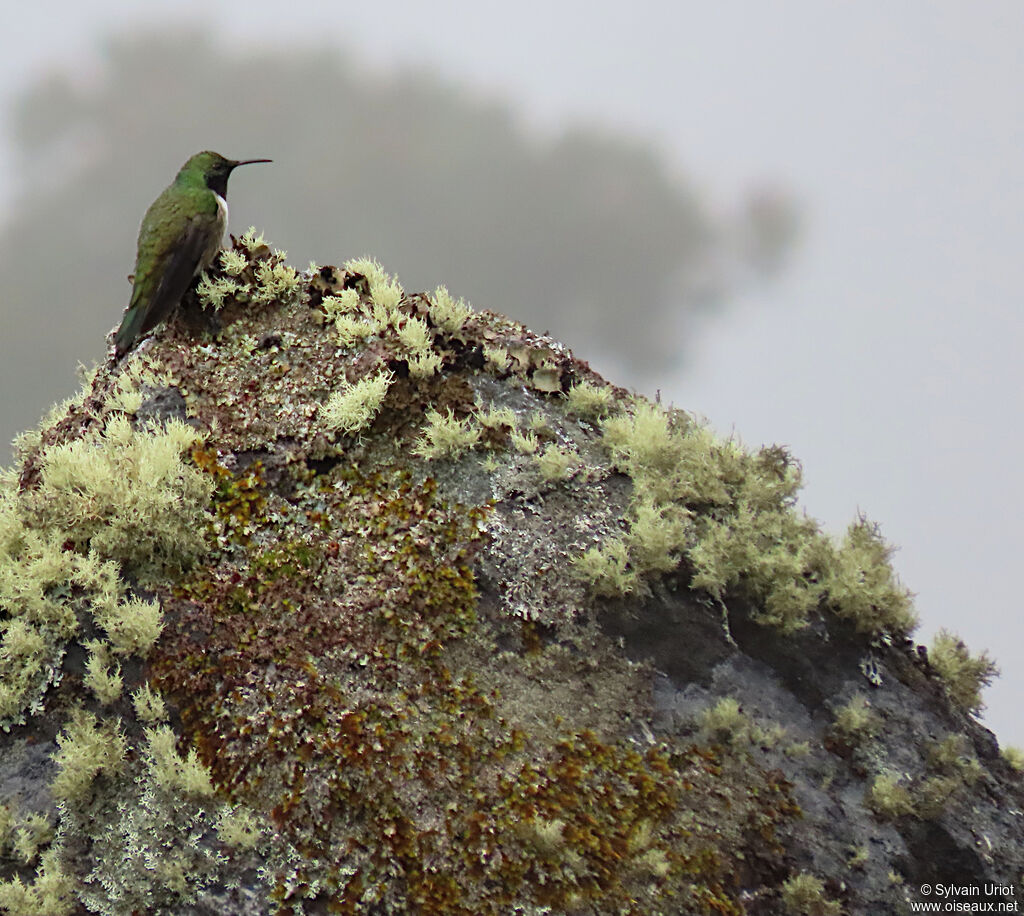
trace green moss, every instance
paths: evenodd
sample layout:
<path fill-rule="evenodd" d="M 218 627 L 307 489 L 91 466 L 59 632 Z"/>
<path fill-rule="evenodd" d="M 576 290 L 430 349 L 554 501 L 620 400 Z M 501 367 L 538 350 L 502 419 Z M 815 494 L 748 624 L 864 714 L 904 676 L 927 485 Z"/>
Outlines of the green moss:
<path fill-rule="evenodd" d="M 613 596 L 630 594 L 636 590 L 641 580 L 631 563 L 628 548 L 622 538 L 608 538 L 599 546 L 590 548 L 573 561 L 573 570 L 580 579 L 590 584 L 595 594 Z"/>

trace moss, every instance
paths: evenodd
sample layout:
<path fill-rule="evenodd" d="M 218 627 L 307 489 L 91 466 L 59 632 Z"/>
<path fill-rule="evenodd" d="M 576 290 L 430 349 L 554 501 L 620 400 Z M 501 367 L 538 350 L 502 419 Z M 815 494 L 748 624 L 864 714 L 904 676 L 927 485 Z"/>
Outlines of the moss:
<path fill-rule="evenodd" d="M 609 538 L 599 547 L 592 547 L 573 560 L 573 570 L 580 579 L 590 584 L 595 594 L 612 596 L 632 594 L 637 588 L 641 580 L 631 563 L 628 548 L 622 538 Z"/>
<path fill-rule="evenodd" d="M 433 336 L 426 322 L 418 317 L 409 317 L 402 324 L 397 333 L 398 338 L 402 345 L 414 354 L 425 350 L 429 350 L 433 342 Z"/>
<path fill-rule="evenodd" d="M 419 379 L 428 378 L 436 374 L 441 368 L 443 364 L 443 357 L 437 352 L 428 350 L 416 353 L 407 360 L 410 374 L 413 378 Z"/>
<path fill-rule="evenodd" d="M 934 637 L 929 652 L 929 661 L 941 678 L 948 696 L 955 706 L 968 713 L 977 715 L 985 708 L 980 693 L 998 674 L 998 668 L 986 651 L 973 656 L 961 639 L 943 628 Z"/>
<path fill-rule="evenodd" d="M 152 690 L 148 683 L 140 686 L 133 695 L 133 703 L 136 716 L 142 723 L 152 724 L 163 722 L 168 716 L 168 710 L 165 702 L 158 692 Z"/>
<path fill-rule="evenodd" d="M 484 357 L 488 364 L 490 365 L 500 373 L 504 373 L 511 368 L 512 360 L 508 351 L 500 347 L 492 347 L 484 346 L 483 351 Z"/>
<path fill-rule="evenodd" d="M 940 740 L 932 742 L 926 749 L 926 766 L 937 773 L 954 776 L 960 785 L 972 785 L 980 779 L 983 771 L 981 765 L 971 749 L 967 736 L 962 734 L 950 734 Z"/>
<path fill-rule="evenodd" d="M 15 855 L 23 863 L 27 865 L 35 861 L 39 854 L 41 847 L 48 845 L 53 840 L 53 826 L 47 818 L 40 814 L 30 814 L 20 819 L 14 835 L 12 847 Z"/>
<path fill-rule="evenodd" d="M 229 276 L 225 277 L 214 278 L 204 273 L 197 286 L 196 292 L 201 304 L 215 311 L 220 310 L 224 305 L 226 300 L 234 298 L 242 289 L 241 283 Z"/>
<path fill-rule="evenodd" d="M 632 478 L 634 490 L 627 565 L 637 578 L 625 577 L 617 566 L 605 564 L 604 568 L 618 583 L 641 589 L 648 574 L 669 572 L 684 558 L 692 569 L 691 587 L 708 591 L 720 600 L 732 589 L 744 592 L 755 601 L 758 621 L 790 632 L 806 626 L 813 614 L 826 607 L 852 620 L 861 631 L 908 633 L 916 623 L 907 591 L 897 582 L 889 562 L 891 551 L 874 527 L 861 518 L 851 526 L 842 544 L 835 547 L 814 522 L 795 512 L 794 504 L 801 480 L 800 468 L 782 448 L 772 447 L 749 453 L 734 442 L 717 440 L 710 431 L 679 411 L 667 411 L 643 401 L 635 401 L 631 411 L 604 420 L 602 437 L 615 465 Z M 599 570 L 595 553 L 582 565 L 590 574 Z M 597 587 L 604 594 L 617 590 L 609 579 Z M 633 549 L 646 543 L 658 543 L 657 551 Z M 609 557 L 620 549 L 608 547 Z"/>
<path fill-rule="evenodd" d="M 155 784 L 163 790 L 176 795 L 205 797 L 213 794 L 213 788 L 209 772 L 199 761 L 195 749 L 191 749 L 185 757 L 180 756 L 176 749 L 177 738 L 170 726 L 156 726 L 145 729 L 147 764 Z"/>

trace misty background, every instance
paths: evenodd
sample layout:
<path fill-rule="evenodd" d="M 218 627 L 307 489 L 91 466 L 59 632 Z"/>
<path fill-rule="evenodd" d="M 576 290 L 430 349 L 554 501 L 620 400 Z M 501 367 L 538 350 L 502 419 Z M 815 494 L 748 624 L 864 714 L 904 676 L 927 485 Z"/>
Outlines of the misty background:
<path fill-rule="evenodd" d="M 96 362 L 128 299 L 139 219 L 188 156 L 207 147 L 234 158 L 270 157 L 275 163 L 235 173 L 229 191 L 232 232 L 254 225 L 299 268 L 373 254 L 412 291 L 443 283 L 460 296 L 557 335 L 607 377 L 708 418 L 716 430 L 752 445 L 787 445 L 805 466 L 804 509 L 837 535 L 862 511 L 899 547 L 894 566 L 917 597 L 921 643 L 943 626 L 994 656 L 1004 673 L 987 693 L 986 721 L 1005 743 L 1023 744 L 1024 642 L 1015 586 L 1022 552 L 1021 414 L 1024 202 L 1024 7 L 1015 1 L 828 4 L 812 2 L 521 2 L 510 8 L 458 0 L 311 3 L 96 0 L 88 4 L 41 2 L 10 15 L 0 45 L 0 433 L 5 442 L 78 387 L 75 364 Z"/>

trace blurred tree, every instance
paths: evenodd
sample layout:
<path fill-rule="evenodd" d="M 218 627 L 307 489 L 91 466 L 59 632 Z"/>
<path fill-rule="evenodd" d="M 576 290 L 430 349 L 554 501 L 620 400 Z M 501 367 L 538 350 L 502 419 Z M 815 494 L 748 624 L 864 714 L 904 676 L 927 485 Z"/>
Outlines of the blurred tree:
<path fill-rule="evenodd" d="M 671 176 L 664 160 L 642 142 L 591 129 L 575 129 L 545 141 L 529 133 L 506 105 L 481 101 L 429 72 L 404 70 L 390 76 L 362 74 L 337 54 L 317 45 L 226 53 L 201 31 L 116 38 L 106 43 L 98 79 L 71 72 L 42 79 L 18 101 L 12 122 L 20 195 L 0 234 L 0 312 L 6 329 L 0 388 L 4 393 L 3 437 L 32 424 L 48 403 L 71 392 L 73 365 L 102 358 L 104 333 L 119 320 L 130 291 L 126 278 L 133 266 L 135 236 L 141 214 L 191 153 L 208 147 L 235 158 L 271 157 L 276 164 L 231 181 L 232 231 L 255 224 L 300 267 L 372 253 L 412 291 L 443 283 L 479 308 L 491 308 L 557 335 L 587 358 L 613 357 L 638 380 L 680 357 L 685 314 L 699 303 L 718 302 L 751 264 L 750 251 L 774 265 L 789 247 L 791 225 L 754 206 L 739 221 L 714 219 L 693 192 Z"/>

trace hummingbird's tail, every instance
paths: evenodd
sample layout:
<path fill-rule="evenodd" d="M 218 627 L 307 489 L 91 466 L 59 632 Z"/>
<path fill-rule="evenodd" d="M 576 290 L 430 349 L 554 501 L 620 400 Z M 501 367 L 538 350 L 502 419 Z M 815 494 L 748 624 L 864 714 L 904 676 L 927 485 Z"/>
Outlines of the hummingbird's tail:
<path fill-rule="evenodd" d="M 120 360 L 134 345 L 141 332 L 145 313 L 144 309 L 137 305 L 133 305 L 128 310 L 124 317 L 115 337 L 115 359 Z"/>

